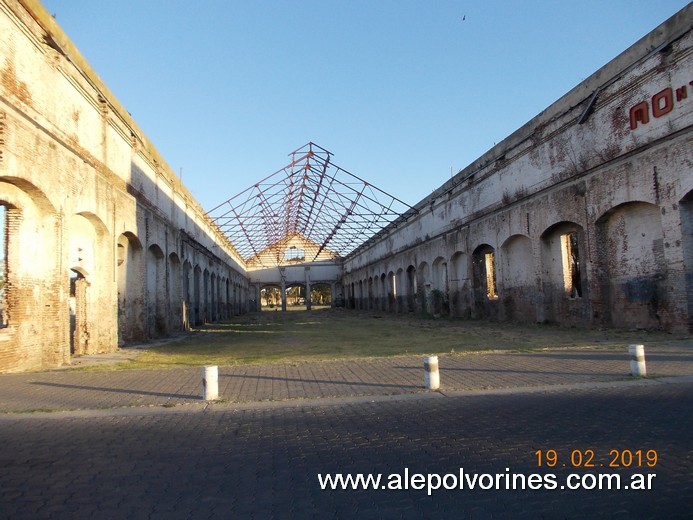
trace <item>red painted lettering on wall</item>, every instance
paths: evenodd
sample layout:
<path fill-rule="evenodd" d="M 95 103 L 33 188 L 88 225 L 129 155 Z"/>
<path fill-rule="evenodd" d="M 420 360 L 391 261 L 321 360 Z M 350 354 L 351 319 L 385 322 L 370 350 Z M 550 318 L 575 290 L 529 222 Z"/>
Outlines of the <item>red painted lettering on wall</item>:
<path fill-rule="evenodd" d="M 670 112 L 673 108 L 673 94 L 671 88 L 667 88 L 652 96 L 652 109 L 654 117 L 660 117 Z"/>
<path fill-rule="evenodd" d="M 680 102 L 687 98 L 687 86 L 685 85 L 675 90 L 670 87 L 668 87 L 655 94 L 651 99 L 651 113 L 654 118 L 659 118 L 669 113 L 673 110 L 675 102 Z M 631 107 L 629 112 L 630 126 L 632 130 L 636 129 L 639 124 L 647 124 L 650 120 L 650 105 L 646 100 Z M 688 84 L 693 86 L 693 80 Z"/>
<path fill-rule="evenodd" d="M 645 124 L 649 122 L 649 105 L 645 102 L 641 102 L 630 109 L 630 125 L 631 129 L 635 129 L 638 123 L 642 123 Z"/>

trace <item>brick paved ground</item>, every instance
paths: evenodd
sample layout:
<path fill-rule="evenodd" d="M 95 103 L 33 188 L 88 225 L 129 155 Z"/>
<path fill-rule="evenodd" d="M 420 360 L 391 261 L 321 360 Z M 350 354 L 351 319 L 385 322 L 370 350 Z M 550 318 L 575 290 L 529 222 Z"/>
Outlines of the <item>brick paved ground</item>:
<path fill-rule="evenodd" d="M 61 371 L 0 376 L 0 411 L 0 439 L 0 518 L 615 518 L 690 518 L 693 414 L 693 350 L 684 344 L 647 350 L 648 370 L 654 379 L 634 380 L 630 377 L 627 350 L 558 350 L 524 354 L 520 353 L 441 356 L 442 392 L 424 393 L 422 358 L 406 357 L 299 364 L 255 365 L 220 368 L 221 403 L 207 405 L 201 401 L 201 369 L 94 372 Z M 502 473 L 544 474 L 550 470 L 536 467 L 535 450 L 556 450 L 562 456 L 556 471 L 558 490 L 439 490 L 430 497 L 420 490 L 322 491 L 318 484 L 317 473 L 380 473 L 384 475 L 409 473 Z M 560 488 L 568 474 L 572 450 L 595 450 L 595 464 L 609 463 L 609 450 L 658 450 L 657 467 L 614 469 L 625 479 L 635 472 L 656 473 L 651 491 L 571 491 Z M 575 469 L 578 474 L 603 472 L 606 468 Z"/>
<path fill-rule="evenodd" d="M 0 518 L 20 518 L 406 518 L 690 518 L 693 493 L 691 439 L 693 428 L 693 383 L 659 382 L 637 385 L 625 383 L 523 392 L 455 395 L 428 394 L 217 405 L 209 407 L 142 408 L 60 413 L 0 414 Z M 429 497 L 424 490 L 322 491 L 316 475 L 337 472 L 382 473 L 387 482 L 391 473 L 403 474 L 406 467 L 412 473 L 491 473 L 556 474 L 558 490 L 437 490 Z M 635 472 L 656 473 L 652 490 L 571 491 L 560 488 L 569 473 L 594 474 L 606 471 L 604 467 L 574 469 L 561 466 L 573 450 L 595 450 L 595 464 L 608 464 L 610 450 L 656 449 L 660 458 L 655 468 L 617 468 L 625 482 Z M 537 468 L 535 450 L 556 449 L 561 458 L 557 469 Z"/>
<path fill-rule="evenodd" d="M 0 375 L 0 411 L 94 409 L 128 406 L 168 406 L 199 402 L 202 394 L 201 368 L 99 372 L 59 371 L 24 374 Z M 421 357 L 403 356 L 386 358 L 294 364 L 246 365 L 219 368 L 219 390 L 223 401 L 240 402 L 345 396 L 402 394 L 423 391 L 423 361 Z M 618 349 L 592 350 L 567 349 L 530 353 L 507 353 L 440 356 L 441 383 L 443 392 L 594 382 L 628 378 L 630 368 L 627 348 Z M 648 374 L 652 376 L 693 375 L 693 345 L 682 343 L 676 346 L 649 348 L 647 352 Z"/>

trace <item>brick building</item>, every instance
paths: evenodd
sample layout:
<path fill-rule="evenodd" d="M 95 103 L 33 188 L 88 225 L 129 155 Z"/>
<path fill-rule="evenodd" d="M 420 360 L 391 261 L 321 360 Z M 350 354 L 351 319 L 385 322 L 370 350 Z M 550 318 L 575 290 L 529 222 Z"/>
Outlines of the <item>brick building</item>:
<path fill-rule="evenodd" d="M 420 202 L 417 216 L 391 224 L 386 236 L 365 245 L 345 260 L 344 282 L 351 307 L 535 322 L 551 322 L 569 325 L 664 329 L 672 331 L 693 330 L 693 189 L 691 127 L 693 120 L 693 8 L 691 4 L 632 46 Z"/>
<path fill-rule="evenodd" d="M 417 212 L 399 220 L 334 265 L 342 276 L 323 275 L 319 280 L 340 288 L 350 308 L 575 325 L 656 328 L 673 331 L 693 330 L 693 190 L 691 130 L 693 119 L 693 8 L 689 5 L 561 98 L 416 205 Z M 67 364 L 73 355 L 113 351 L 120 345 L 162 337 L 196 324 L 224 319 L 253 307 L 263 286 L 281 286 L 254 269 L 210 219 L 40 3 L 35 0 L 0 0 L 0 222 L 4 230 L 0 274 L 0 373 L 30 370 Z"/>
<path fill-rule="evenodd" d="M 118 345 L 166 336 L 191 324 L 220 319 L 245 311 L 248 285 L 243 261 L 152 146 L 137 125 L 91 69 L 45 9 L 36 1 L 18 2 L 0 1 L 0 214 L 4 231 L 2 323 L 0 330 L 0 371 L 19 371 L 67 364 L 72 355 L 114 351 Z"/>

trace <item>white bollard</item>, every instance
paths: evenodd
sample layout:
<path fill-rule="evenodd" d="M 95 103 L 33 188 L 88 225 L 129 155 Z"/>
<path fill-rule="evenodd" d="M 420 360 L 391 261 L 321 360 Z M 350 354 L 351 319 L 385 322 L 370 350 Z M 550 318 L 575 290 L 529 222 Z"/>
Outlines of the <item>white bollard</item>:
<path fill-rule="evenodd" d="M 644 377 L 647 375 L 645 358 L 644 345 L 630 345 L 629 348 L 630 363 L 631 371 L 631 375 L 635 376 Z"/>
<path fill-rule="evenodd" d="M 202 382 L 203 386 L 203 399 L 207 401 L 218 399 L 218 366 L 205 366 L 203 370 L 203 378 Z"/>
<path fill-rule="evenodd" d="M 425 356 L 424 359 L 424 368 L 425 372 L 424 375 L 425 389 L 436 390 L 440 387 L 440 382 L 438 364 L 438 356 Z"/>

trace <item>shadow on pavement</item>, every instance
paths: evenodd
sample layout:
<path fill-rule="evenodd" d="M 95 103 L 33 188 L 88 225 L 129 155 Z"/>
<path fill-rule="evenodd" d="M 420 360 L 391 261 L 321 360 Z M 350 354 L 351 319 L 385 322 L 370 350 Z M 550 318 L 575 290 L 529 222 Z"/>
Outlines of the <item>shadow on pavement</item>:
<path fill-rule="evenodd" d="M 233 374 L 219 374 L 219 379 L 226 378 L 237 378 L 254 379 L 292 382 L 342 385 L 357 386 L 382 387 L 407 388 L 420 388 L 415 385 L 399 384 L 377 383 L 358 381 L 319 380 L 317 379 L 291 378 L 283 377 L 261 376 Z"/>
<path fill-rule="evenodd" d="M 198 399 L 200 395 L 191 395 L 167 393 L 128 389 L 124 389 L 101 387 L 96 387 L 80 385 L 74 385 L 57 383 L 41 382 L 32 382 L 28 384 L 34 385 L 73 389 L 78 390 L 90 390 L 100 392 L 107 392 L 127 394 L 132 394 L 162 397 L 192 399 Z"/>

